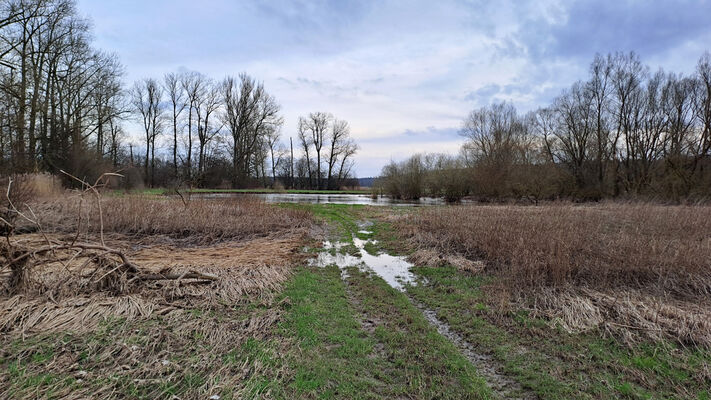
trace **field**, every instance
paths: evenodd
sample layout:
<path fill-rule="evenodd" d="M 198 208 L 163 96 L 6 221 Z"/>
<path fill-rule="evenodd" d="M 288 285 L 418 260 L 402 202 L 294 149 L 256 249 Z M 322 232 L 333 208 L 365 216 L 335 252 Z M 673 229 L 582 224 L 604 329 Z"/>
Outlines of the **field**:
<path fill-rule="evenodd" d="M 711 208 L 607 203 L 592 205 L 555 204 L 539 206 L 479 205 L 413 208 L 290 204 L 270 205 L 251 198 L 190 200 L 146 195 L 103 196 L 99 206 L 94 196 L 73 193 L 33 200 L 3 245 L 0 304 L 0 393 L 1 398 L 250 398 L 523 398 L 527 399 L 610 398 L 709 398 L 711 383 L 711 308 L 709 304 L 711 245 Z M 410 278 L 394 286 L 372 261 L 411 262 Z"/>

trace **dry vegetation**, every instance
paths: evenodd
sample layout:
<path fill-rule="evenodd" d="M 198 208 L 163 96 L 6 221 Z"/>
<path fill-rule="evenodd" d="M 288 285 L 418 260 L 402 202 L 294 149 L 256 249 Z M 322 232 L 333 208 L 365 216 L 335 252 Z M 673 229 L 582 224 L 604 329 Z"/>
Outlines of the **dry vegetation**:
<path fill-rule="evenodd" d="M 101 387 L 99 395 L 93 385 L 50 389 L 77 396 L 121 397 L 131 387 L 152 398 L 166 397 L 166 389 L 174 386 L 189 397 L 230 388 L 238 398 L 250 383 L 245 379 L 265 367 L 253 359 L 248 364 L 222 365 L 219 359 L 251 338 L 264 338 L 282 311 L 273 299 L 292 272 L 292 266 L 300 257 L 312 220 L 307 212 L 275 207 L 253 199 L 200 200 L 184 202 L 179 198 L 106 197 L 97 202 L 91 191 L 67 193 L 58 198 L 40 198 L 21 181 L 16 179 L 3 213 L 6 237 L 0 243 L 0 349 L 0 359 L 12 359 L 18 366 L 49 345 L 53 359 L 48 365 L 25 364 L 22 374 L 85 374 L 88 367 L 94 377 L 76 376 L 80 381 L 91 377 Z M 23 392 L 23 387 L 12 384 L 12 367 L 9 375 L 0 372 L 0 397 L 14 396 L 51 397 L 49 393 Z M 92 358 L 84 361 L 76 348 L 89 345 Z M 191 356 L 191 365 L 179 365 L 168 360 Z M 16 355 L 12 350 L 16 340 L 29 340 Z M 201 377 L 196 387 L 189 381 L 190 377 Z M 195 340 L 200 345 L 211 350 L 199 352 Z M 129 337 L 141 345 L 127 345 Z"/>
<path fill-rule="evenodd" d="M 498 277 L 491 291 L 504 306 L 511 300 L 549 318 L 570 331 L 601 329 L 630 340 L 644 337 L 656 339 L 672 338 L 682 343 L 711 346 L 711 306 L 707 298 L 711 291 L 711 207 L 695 206 L 671 206 L 613 203 L 598 205 L 549 205 L 540 207 L 482 206 L 435 208 L 412 214 L 397 225 L 418 251 L 413 256 L 438 261 L 443 259 L 425 255 L 434 250 L 451 258 L 453 254 L 485 262 L 485 271 Z"/>
<path fill-rule="evenodd" d="M 239 240 L 265 236 L 290 231 L 302 231 L 310 225 L 307 212 L 302 210 L 284 209 L 276 210 L 258 199 L 246 197 L 217 199 L 199 199 L 191 200 L 184 204 L 179 198 L 159 198 L 133 195 L 122 197 L 107 197 L 102 200 L 103 220 L 104 232 L 131 235 L 135 238 L 149 237 L 154 241 L 159 235 L 184 244 L 207 244 L 228 240 Z M 80 229 L 84 233 L 95 234 L 99 232 L 101 224 L 96 204 L 93 200 L 68 196 L 46 204 L 38 213 L 43 214 L 46 229 L 59 232 L 75 232 Z M 77 216 L 82 215 L 81 226 Z"/>
<path fill-rule="evenodd" d="M 24 232 L 33 228 L 39 233 L 11 235 L 2 243 L 2 269 L 0 273 L 0 288 L 5 295 L 0 308 L 0 331 L 48 331 L 55 324 L 57 329 L 93 327 L 109 314 L 131 317 L 150 314 L 155 304 L 179 301 L 181 306 L 205 303 L 233 304 L 248 295 L 253 299 L 274 291 L 288 276 L 290 266 L 303 243 L 311 219 L 305 211 L 275 208 L 253 199 L 198 200 L 185 203 L 176 198 L 162 199 L 136 196 L 105 198 L 98 202 L 89 197 L 75 193 L 37 204 L 25 204 L 24 218 L 17 217 L 17 226 L 24 224 Z M 77 296 L 88 297 L 104 305 L 87 320 L 84 310 L 76 308 Z M 58 317 L 63 311 L 72 315 Z M 105 295 L 115 300 L 106 302 Z"/>

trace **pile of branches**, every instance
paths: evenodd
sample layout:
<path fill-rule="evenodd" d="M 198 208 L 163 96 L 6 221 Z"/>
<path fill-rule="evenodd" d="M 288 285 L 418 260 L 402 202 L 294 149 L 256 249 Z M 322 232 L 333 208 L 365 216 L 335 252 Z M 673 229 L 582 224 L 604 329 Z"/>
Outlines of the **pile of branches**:
<path fill-rule="evenodd" d="M 105 184 L 108 177 L 121 175 L 113 173 L 102 174 L 93 186 L 69 174 L 64 173 L 82 184 L 79 201 L 83 202 L 86 195 L 92 196 L 96 202 L 101 226 L 97 243 L 79 241 L 79 231 L 74 235 L 61 239 L 51 238 L 44 232 L 41 222 L 28 203 L 27 194 L 23 182 L 8 178 L 5 203 L 0 211 L 0 221 L 5 238 L 0 243 L 0 291 L 11 295 L 29 292 L 51 293 L 68 289 L 74 292 L 91 292 L 100 291 L 118 294 L 130 292 L 137 284 L 149 281 L 172 280 L 188 280 L 192 283 L 207 283 L 218 280 L 216 275 L 192 271 L 186 271 L 179 274 L 172 273 L 167 269 L 156 272 L 147 271 L 134 263 L 120 250 L 107 246 L 104 239 L 100 188 Z M 18 224 L 35 226 L 34 231 L 39 233 L 41 240 L 26 240 L 16 233 Z M 57 280 L 37 278 L 43 274 L 32 272 L 46 270 L 52 271 L 53 267 L 58 273 L 49 276 L 62 278 Z M 78 215 L 80 227 L 82 215 Z"/>

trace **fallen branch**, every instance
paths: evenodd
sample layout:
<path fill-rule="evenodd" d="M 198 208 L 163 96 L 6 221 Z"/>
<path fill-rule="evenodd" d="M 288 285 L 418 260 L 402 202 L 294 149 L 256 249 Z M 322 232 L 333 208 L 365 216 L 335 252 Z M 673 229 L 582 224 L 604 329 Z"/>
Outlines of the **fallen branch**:
<path fill-rule="evenodd" d="M 137 277 L 140 280 L 148 281 L 149 280 L 171 280 L 192 279 L 196 279 L 214 281 L 220 280 L 218 276 L 213 274 L 203 273 L 193 271 L 193 272 L 181 274 L 142 274 Z"/>

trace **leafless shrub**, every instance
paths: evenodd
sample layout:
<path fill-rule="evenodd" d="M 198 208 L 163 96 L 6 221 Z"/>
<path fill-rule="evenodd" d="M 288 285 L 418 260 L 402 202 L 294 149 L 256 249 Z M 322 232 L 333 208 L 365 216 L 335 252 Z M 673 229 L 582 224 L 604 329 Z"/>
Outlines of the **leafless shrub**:
<path fill-rule="evenodd" d="M 14 176 L 4 177 L 0 178 L 0 185 L 6 193 L 2 193 L 2 207 L 0 210 L 0 216 L 3 220 L 2 227 L 3 234 L 9 234 L 15 227 L 15 223 L 19 215 L 15 207 L 25 208 L 26 204 L 35 198 L 36 189 L 31 180 L 30 175 L 16 175 Z"/>

